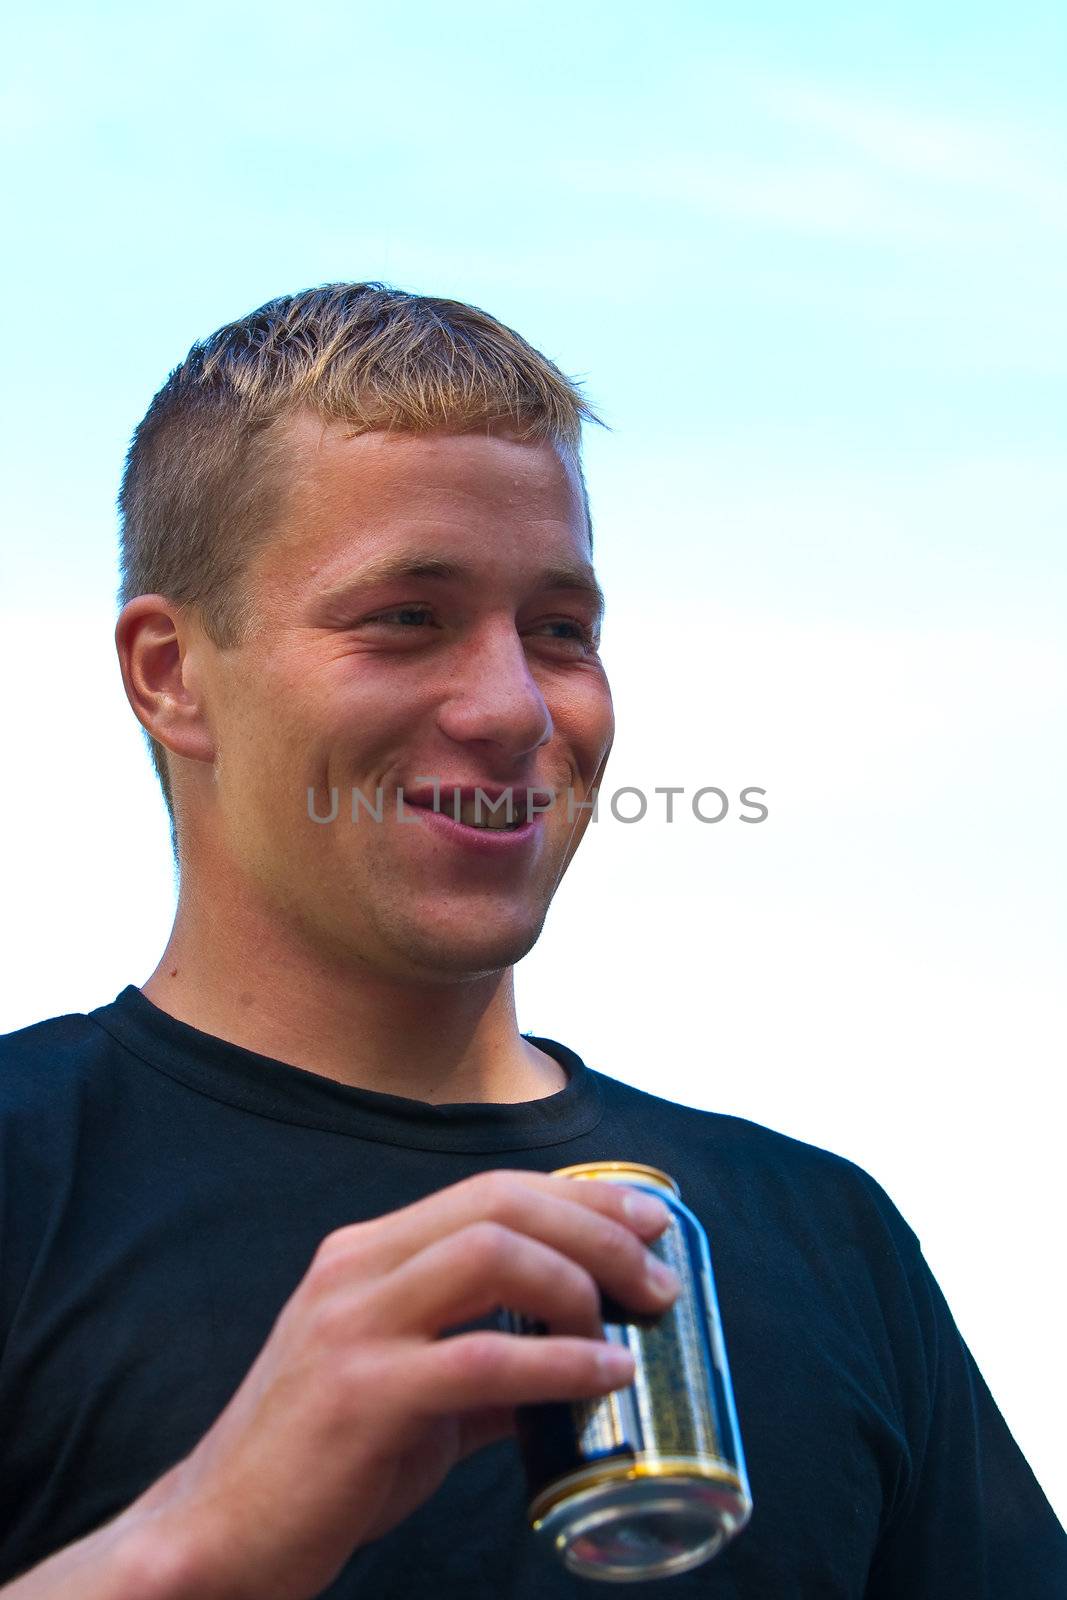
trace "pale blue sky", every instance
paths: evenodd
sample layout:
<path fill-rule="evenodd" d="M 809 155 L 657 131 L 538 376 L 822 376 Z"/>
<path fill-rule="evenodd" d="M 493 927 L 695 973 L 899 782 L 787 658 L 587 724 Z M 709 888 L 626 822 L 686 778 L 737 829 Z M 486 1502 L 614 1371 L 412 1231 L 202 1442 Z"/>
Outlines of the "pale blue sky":
<path fill-rule="evenodd" d="M 1046 1269 L 1059 1256 L 1065 771 L 1063 758 L 1067 372 L 1067 13 L 1057 4 L 836 5 L 582 4 L 306 5 L 47 5 L 10 26 L 0 130 L 7 161 L 2 508 L 5 542 L 0 663 L 6 694 L 5 920 L 0 1029 L 100 1003 L 153 969 L 174 909 L 164 816 L 114 662 L 115 495 L 129 433 L 192 341 L 275 295 L 329 280 L 367 278 L 473 301 L 517 328 L 583 384 L 612 431 L 590 430 L 586 454 L 619 730 L 610 776 L 616 784 L 764 785 L 772 811 L 763 828 L 603 824 L 585 843 L 518 983 L 522 1025 L 567 1041 L 603 1069 L 675 1098 L 749 1116 L 852 1156 L 884 1183 L 917 1230 L 987 1378 L 1062 1515 L 1067 1509 L 1061 1426 L 1047 1400 L 1061 1363 L 1062 1290 Z"/>
<path fill-rule="evenodd" d="M 110 535 L 117 458 L 154 389 L 195 338 L 274 294 L 331 278 L 367 276 L 482 302 L 578 374 L 624 439 L 657 452 L 667 440 L 707 467 L 768 477 L 836 473 L 865 496 L 889 473 L 903 486 L 932 472 L 984 470 L 1008 515 L 1017 492 L 1063 509 L 1062 439 L 1067 271 L 1067 24 L 1061 7 L 895 6 L 879 19 L 854 6 L 626 5 L 301 6 L 51 6 L 20 20 L 3 107 L 16 247 L 5 254 L 9 396 L 18 395 L 6 437 L 17 470 L 4 473 L 18 523 L 63 546 L 57 582 L 97 585 Z M 1011 575 L 1004 574 L 996 527 L 976 531 L 962 514 L 940 521 L 938 551 L 977 558 L 966 601 L 987 582 L 1002 607 L 1044 567 L 1060 523 L 1040 515 L 1015 527 Z M 927 602 L 853 536 L 823 556 L 879 580 L 878 605 L 912 615 Z M 856 599 L 839 573 L 814 572 L 785 525 L 772 537 L 778 586 L 839 589 L 847 614 Z M 27 468 L 59 444 L 42 423 L 59 398 L 67 425 L 43 486 Z M 768 594 L 763 560 L 753 591 Z"/>

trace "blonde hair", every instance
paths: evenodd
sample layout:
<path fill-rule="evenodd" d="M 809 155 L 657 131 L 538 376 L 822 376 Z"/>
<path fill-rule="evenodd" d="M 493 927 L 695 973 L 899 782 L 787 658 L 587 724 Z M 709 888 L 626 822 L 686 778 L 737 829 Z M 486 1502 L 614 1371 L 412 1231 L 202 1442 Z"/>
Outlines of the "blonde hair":
<path fill-rule="evenodd" d="M 589 527 L 589 512 L 580 456 L 582 422 L 600 422 L 572 380 L 512 330 L 478 308 L 458 301 L 414 294 L 372 282 L 330 284 L 277 298 L 197 343 L 160 389 L 131 439 L 119 493 L 121 560 L 120 607 L 140 593 L 158 593 L 194 611 L 208 636 L 220 650 L 242 643 L 256 622 L 241 584 L 248 564 L 270 537 L 286 482 L 286 455 L 278 424 L 303 408 L 345 425 L 352 434 L 381 429 L 462 432 L 505 419 L 523 440 L 552 443 L 576 471 Z M 172 840 L 177 860 L 174 808 L 164 747 L 147 736 L 170 819 Z"/>

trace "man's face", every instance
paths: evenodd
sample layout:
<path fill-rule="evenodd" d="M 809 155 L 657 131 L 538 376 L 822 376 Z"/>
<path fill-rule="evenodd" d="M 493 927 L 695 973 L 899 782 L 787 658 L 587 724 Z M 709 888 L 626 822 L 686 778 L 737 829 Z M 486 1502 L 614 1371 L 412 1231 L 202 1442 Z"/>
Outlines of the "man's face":
<path fill-rule="evenodd" d="M 596 648 L 600 621 L 577 480 L 550 445 L 521 444 L 509 433 L 418 436 L 377 432 L 346 439 L 342 428 L 305 413 L 285 425 L 295 471 L 277 531 L 247 575 L 260 626 L 250 643 L 219 653 L 199 635 L 200 672 L 216 755 L 213 784 L 205 785 L 215 846 L 298 940 L 329 960 L 398 978 L 447 981 L 498 971 L 520 959 L 537 940 L 553 893 L 590 817 L 579 805 L 599 783 L 615 732 L 610 691 Z M 494 792 L 511 787 L 519 814 L 528 788 L 555 790 L 558 802 L 512 834 L 484 832 L 451 820 L 455 786 Z M 351 821 L 354 788 L 373 806 L 383 791 L 381 823 L 357 800 L 358 821 Z M 410 803 L 419 796 L 431 806 L 432 779 L 441 780 L 441 814 Z M 327 824 L 309 818 L 309 788 L 317 817 L 329 817 L 336 789 L 339 815 Z M 398 820 L 397 790 L 409 797 Z"/>

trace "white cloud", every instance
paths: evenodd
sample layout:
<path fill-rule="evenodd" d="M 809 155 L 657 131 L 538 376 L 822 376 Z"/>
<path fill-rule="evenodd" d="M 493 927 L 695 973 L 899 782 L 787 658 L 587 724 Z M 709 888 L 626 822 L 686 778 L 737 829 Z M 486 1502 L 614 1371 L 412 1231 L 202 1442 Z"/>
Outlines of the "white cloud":
<path fill-rule="evenodd" d="M 1045 221 L 1060 228 L 1067 227 L 1067 184 L 1057 174 L 1063 168 L 1063 153 L 1042 148 L 1035 133 L 1023 126 L 1002 125 L 916 110 L 850 89 L 848 93 L 822 85 L 772 82 L 757 91 L 758 99 L 770 114 L 795 128 L 828 134 L 844 155 L 859 155 L 887 172 L 917 178 L 932 184 L 1001 192 L 1043 211 Z"/>

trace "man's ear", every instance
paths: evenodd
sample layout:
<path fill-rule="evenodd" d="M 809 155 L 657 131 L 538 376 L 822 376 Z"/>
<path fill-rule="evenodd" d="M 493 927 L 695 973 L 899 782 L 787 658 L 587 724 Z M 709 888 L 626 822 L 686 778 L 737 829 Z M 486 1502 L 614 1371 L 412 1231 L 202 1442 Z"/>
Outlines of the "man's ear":
<path fill-rule="evenodd" d="M 122 610 L 116 624 L 115 641 L 125 692 L 135 715 L 151 736 L 172 753 L 194 761 L 213 762 L 217 753 L 206 715 L 198 668 L 202 653 L 213 648 L 189 612 L 160 594 L 135 596 Z"/>

